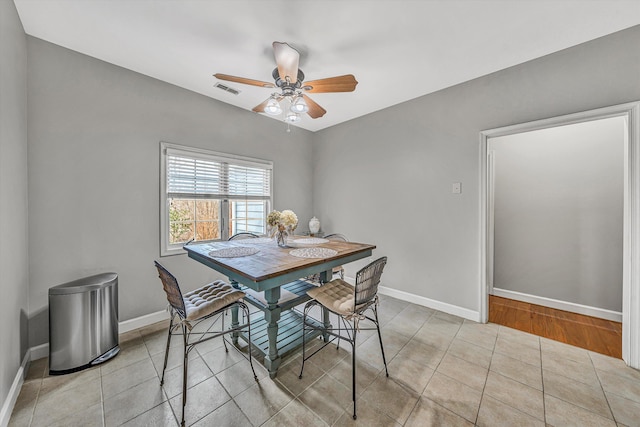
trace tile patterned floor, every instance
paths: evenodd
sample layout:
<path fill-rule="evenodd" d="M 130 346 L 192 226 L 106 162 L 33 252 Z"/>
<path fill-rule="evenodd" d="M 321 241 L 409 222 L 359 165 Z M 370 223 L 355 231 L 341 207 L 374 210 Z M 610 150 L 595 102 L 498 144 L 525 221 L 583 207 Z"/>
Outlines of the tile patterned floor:
<path fill-rule="evenodd" d="M 300 355 L 289 356 L 275 380 L 271 380 L 262 365 L 255 363 L 260 382 L 253 381 L 247 361 L 236 351 L 225 353 L 219 338 L 199 346 L 190 354 L 187 426 L 350 426 L 640 426 L 640 372 L 627 367 L 619 360 L 494 324 L 478 324 L 454 316 L 383 296 L 379 308 L 390 377 L 386 378 L 375 332 L 363 331 L 358 345 L 358 421 L 351 420 L 350 350 L 328 346 L 306 363 L 303 379 L 298 379 Z M 181 350 L 179 340 L 172 347 L 165 386 L 160 388 L 158 372 L 161 371 L 167 324 L 161 323 L 120 335 L 121 353 L 114 359 L 96 368 L 64 376 L 47 376 L 47 358 L 32 362 L 11 418 L 9 426 L 175 426 L 180 415 L 181 392 Z"/>

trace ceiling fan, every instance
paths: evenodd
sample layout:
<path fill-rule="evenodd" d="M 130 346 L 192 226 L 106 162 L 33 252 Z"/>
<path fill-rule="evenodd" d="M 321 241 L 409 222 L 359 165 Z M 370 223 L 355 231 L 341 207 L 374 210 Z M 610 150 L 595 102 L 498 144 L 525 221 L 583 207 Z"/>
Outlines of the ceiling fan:
<path fill-rule="evenodd" d="M 305 93 L 353 92 L 358 83 L 352 74 L 304 82 L 305 75 L 298 66 L 300 55 L 298 51 L 286 43 L 273 42 L 274 57 L 277 67 L 271 72 L 275 82 L 273 83 L 218 73 L 214 75 L 217 79 L 267 88 L 279 88 L 281 93 L 274 93 L 266 100 L 251 110 L 260 113 L 264 112 L 271 115 L 280 115 L 283 110 L 280 103 L 283 99 L 289 102 L 289 109 L 285 115 L 285 122 L 292 123 L 299 121 L 301 113 L 306 113 L 313 119 L 321 117 L 326 113 L 325 109 L 308 97 Z"/>

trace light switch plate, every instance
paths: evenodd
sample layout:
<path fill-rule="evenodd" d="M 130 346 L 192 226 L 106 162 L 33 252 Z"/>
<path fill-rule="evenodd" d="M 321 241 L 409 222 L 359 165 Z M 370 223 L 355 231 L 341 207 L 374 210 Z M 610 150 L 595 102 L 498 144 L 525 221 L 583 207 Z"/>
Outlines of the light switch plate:
<path fill-rule="evenodd" d="M 452 193 L 455 194 L 461 194 L 462 190 L 460 181 L 452 184 Z"/>

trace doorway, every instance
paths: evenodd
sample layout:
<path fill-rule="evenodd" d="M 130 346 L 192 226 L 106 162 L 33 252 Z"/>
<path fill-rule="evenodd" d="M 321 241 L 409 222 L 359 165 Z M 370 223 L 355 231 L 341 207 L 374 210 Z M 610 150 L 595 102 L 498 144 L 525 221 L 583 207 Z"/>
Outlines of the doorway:
<path fill-rule="evenodd" d="M 507 298 L 532 307 L 546 307 L 576 314 L 593 316 L 610 321 L 622 321 L 622 357 L 630 366 L 637 367 L 640 362 L 638 341 L 640 301 L 639 262 L 636 253 L 638 246 L 640 166 L 638 130 L 640 103 L 632 103 L 481 132 L 482 232 L 481 320 L 489 320 L 489 298 Z M 603 139 L 598 133 L 601 125 L 610 130 L 604 140 L 614 135 L 619 143 L 617 152 L 603 153 L 598 145 Z M 516 152 L 522 147 L 529 151 L 524 154 Z M 588 147 L 594 149 L 597 155 L 583 149 Z M 570 160 L 582 156 L 582 162 Z M 568 143 L 572 131 L 575 138 Z M 610 164 L 621 165 L 612 169 Z"/>

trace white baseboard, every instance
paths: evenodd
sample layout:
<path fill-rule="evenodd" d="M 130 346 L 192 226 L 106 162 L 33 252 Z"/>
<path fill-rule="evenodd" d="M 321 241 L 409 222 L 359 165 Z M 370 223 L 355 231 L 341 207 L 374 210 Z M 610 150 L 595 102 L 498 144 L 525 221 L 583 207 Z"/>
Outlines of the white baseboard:
<path fill-rule="evenodd" d="M 146 315 L 141 316 L 136 318 L 121 322 L 119 322 L 119 333 L 123 333 L 127 332 L 143 327 L 162 321 L 169 319 L 169 314 L 166 310 L 162 310 L 157 312 Z"/>
<path fill-rule="evenodd" d="M 431 299 L 406 292 L 386 287 L 380 286 L 378 293 L 420 305 L 454 315 L 477 322 L 480 322 L 480 313 L 476 311 Z"/>
<path fill-rule="evenodd" d="M 49 356 L 49 343 L 46 343 L 33 347 L 30 348 L 30 361 L 32 361 L 47 357 Z"/>
<path fill-rule="evenodd" d="M 22 387 L 26 373 L 27 367 L 30 361 L 30 350 L 27 351 L 17 372 L 12 385 L 0 411 L 0 427 L 7 427 L 9 423 L 12 412 Z"/>
<path fill-rule="evenodd" d="M 578 304 L 564 301 L 507 290 L 493 287 L 493 295 L 548 307 L 556 309 L 590 316 L 618 322 L 622 322 L 622 313 L 595 307 Z"/>

